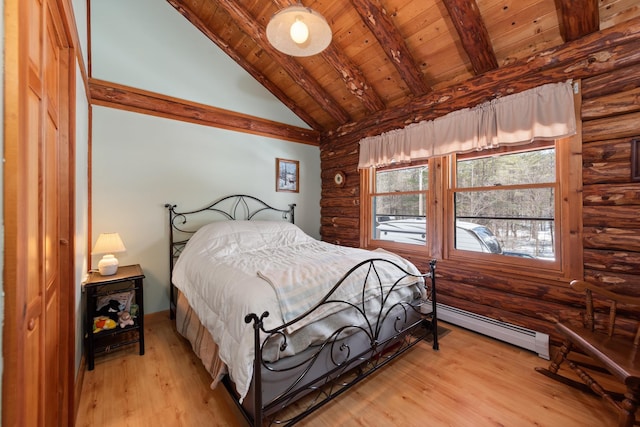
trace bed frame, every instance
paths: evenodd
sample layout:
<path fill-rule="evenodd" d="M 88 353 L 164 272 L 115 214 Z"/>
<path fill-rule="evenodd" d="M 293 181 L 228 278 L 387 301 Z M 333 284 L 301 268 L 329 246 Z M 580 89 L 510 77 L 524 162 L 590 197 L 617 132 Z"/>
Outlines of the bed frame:
<path fill-rule="evenodd" d="M 264 219 L 274 219 L 274 214 L 282 219 L 294 223 L 295 219 L 295 204 L 289 204 L 289 209 L 278 209 L 253 196 L 237 194 L 223 197 L 202 208 L 196 210 L 180 212 L 176 210 L 177 205 L 168 203 L 163 206 L 169 211 L 168 229 L 169 233 L 170 303 L 170 318 L 174 320 L 177 303 L 177 294 L 172 279 L 174 264 L 182 252 L 190 237 L 203 225 L 216 220 L 241 220 Z"/>
<path fill-rule="evenodd" d="M 433 349 L 438 350 L 436 303 L 435 260 L 431 260 L 429 272 L 417 276 L 410 273 L 394 262 L 380 258 L 371 258 L 356 265 L 339 280 L 328 294 L 315 306 L 297 318 L 274 329 L 265 330 L 263 321 L 270 313 L 247 313 L 245 322 L 252 325 L 254 332 L 254 373 L 249 392 L 241 404 L 230 377 L 226 376 L 222 381 L 250 425 L 293 425 L 392 361 L 423 340 L 431 340 Z M 170 271 L 191 235 L 204 223 L 191 220 L 196 215 L 215 213 L 219 219 L 236 220 L 265 219 L 256 214 L 277 214 L 282 219 L 293 222 L 295 204 L 289 205 L 289 209 L 277 209 L 252 196 L 234 195 L 222 198 L 202 209 L 188 212 L 177 212 L 176 205 L 166 204 L 169 213 L 170 249 Z M 315 345 L 295 356 L 286 357 L 274 362 L 268 362 L 263 356 L 266 346 L 276 340 L 283 350 L 287 345 L 286 329 L 327 304 L 343 305 L 359 317 L 360 325 L 339 325 L 326 341 Z M 336 300 L 332 296 L 338 287 L 358 269 L 365 269 L 367 278 L 363 283 L 362 296 L 372 283 L 380 283 L 378 270 L 384 262 L 398 269 L 402 275 L 389 290 L 380 286 L 381 294 L 373 299 L 364 299 L 356 303 Z M 390 294 L 403 278 L 412 277 L 424 283 L 427 299 L 408 302 L 389 303 Z M 175 316 L 176 294 L 171 283 L 171 317 Z M 372 300 L 376 300 L 376 310 L 367 309 Z"/>

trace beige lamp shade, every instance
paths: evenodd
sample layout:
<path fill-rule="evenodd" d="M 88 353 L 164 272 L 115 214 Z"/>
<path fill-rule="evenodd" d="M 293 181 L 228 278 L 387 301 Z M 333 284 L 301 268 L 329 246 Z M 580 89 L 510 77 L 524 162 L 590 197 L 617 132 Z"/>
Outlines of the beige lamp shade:
<path fill-rule="evenodd" d="M 92 252 L 94 254 L 102 254 L 104 255 L 98 264 L 98 269 L 101 275 L 106 276 L 115 274 L 117 271 L 119 263 L 117 259 L 113 254 L 126 251 L 126 249 L 121 238 L 118 233 L 101 233 L 98 238 Z"/>
<path fill-rule="evenodd" d="M 332 37 L 332 31 L 324 17 L 313 9 L 299 5 L 290 6 L 274 14 L 267 26 L 266 31 L 267 38 L 273 47 L 282 52 L 288 55 L 302 57 L 310 56 L 321 52 L 330 44 Z"/>

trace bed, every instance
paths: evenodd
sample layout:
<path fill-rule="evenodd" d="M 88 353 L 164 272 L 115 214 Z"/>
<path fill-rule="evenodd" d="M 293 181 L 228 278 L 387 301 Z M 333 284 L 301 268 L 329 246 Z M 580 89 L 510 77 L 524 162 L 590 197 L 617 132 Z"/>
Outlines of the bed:
<path fill-rule="evenodd" d="M 176 205 L 168 204 L 170 245 L 169 251 L 171 280 L 170 313 L 176 320 L 176 328 L 191 344 L 212 377 L 212 387 L 224 384 L 250 425 L 290 425 L 299 421 L 408 350 L 425 338 L 432 340 L 434 350 L 438 350 L 435 281 L 435 261 L 431 261 L 429 271 L 423 274 L 409 261 L 384 250 L 371 251 L 334 245 L 311 238 L 294 224 L 294 204 L 285 209 L 274 208 L 256 197 L 245 195 L 230 195 L 194 211 L 179 211 Z"/>

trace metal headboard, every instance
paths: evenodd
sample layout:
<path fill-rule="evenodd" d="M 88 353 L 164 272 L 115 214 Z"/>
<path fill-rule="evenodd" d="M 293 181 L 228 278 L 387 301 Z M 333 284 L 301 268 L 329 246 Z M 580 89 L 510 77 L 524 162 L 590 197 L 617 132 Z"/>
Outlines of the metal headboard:
<path fill-rule="evenodd" d="M 164 206 L 169 212 L 169 233 L 170 301 L 170 318 L 175 318 L 176 299 L 172 277 L 174 265 L 189 239 L 201 226 L 216 220 L 250 220 L 268 217 L 268 213 L 281 213 L 281 219 L 294 223 L 295 218 L 294 213 L 296 204 L 289 204 L 289 209 L 278 209 L 255 197 L 247 195 L 230 195 L 219 199 L 200 209 L 189 211 L 180 212 L 176 210 L 177 205 L 168 203 Z"/>

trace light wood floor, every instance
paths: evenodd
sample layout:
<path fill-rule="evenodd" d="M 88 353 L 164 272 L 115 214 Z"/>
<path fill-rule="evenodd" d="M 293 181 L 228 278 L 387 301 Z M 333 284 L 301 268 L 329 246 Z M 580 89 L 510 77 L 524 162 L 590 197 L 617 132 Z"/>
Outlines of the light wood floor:
<path fill-rule="evenodd" d="M 373 375 L 298 425 L 307 426 L 446 426 L 465 427 L 502 426 L 595 427 L 616 425 L 615 413 L 599 399 L 553 381 L 534 371 L 535 366 L 547 366 L 548 362 L 527 351 L 451 325 L 443 324 L 453 330 L 441 340 L 441 350 L 435 353 L 427 343 L 420 344 L 383 370 Z M 166 313 L 155 313 L 145 317 L 146 354 L 139 357 L 137 345 L 96 358 L 95 370 L 85 373 L 76 426 L 80 427 L 195 426 L 246 426 L 244 421 L 223 387 L 211 391 L 209 376 L 192 352 L 189 344 L 177 334 Z"/>

